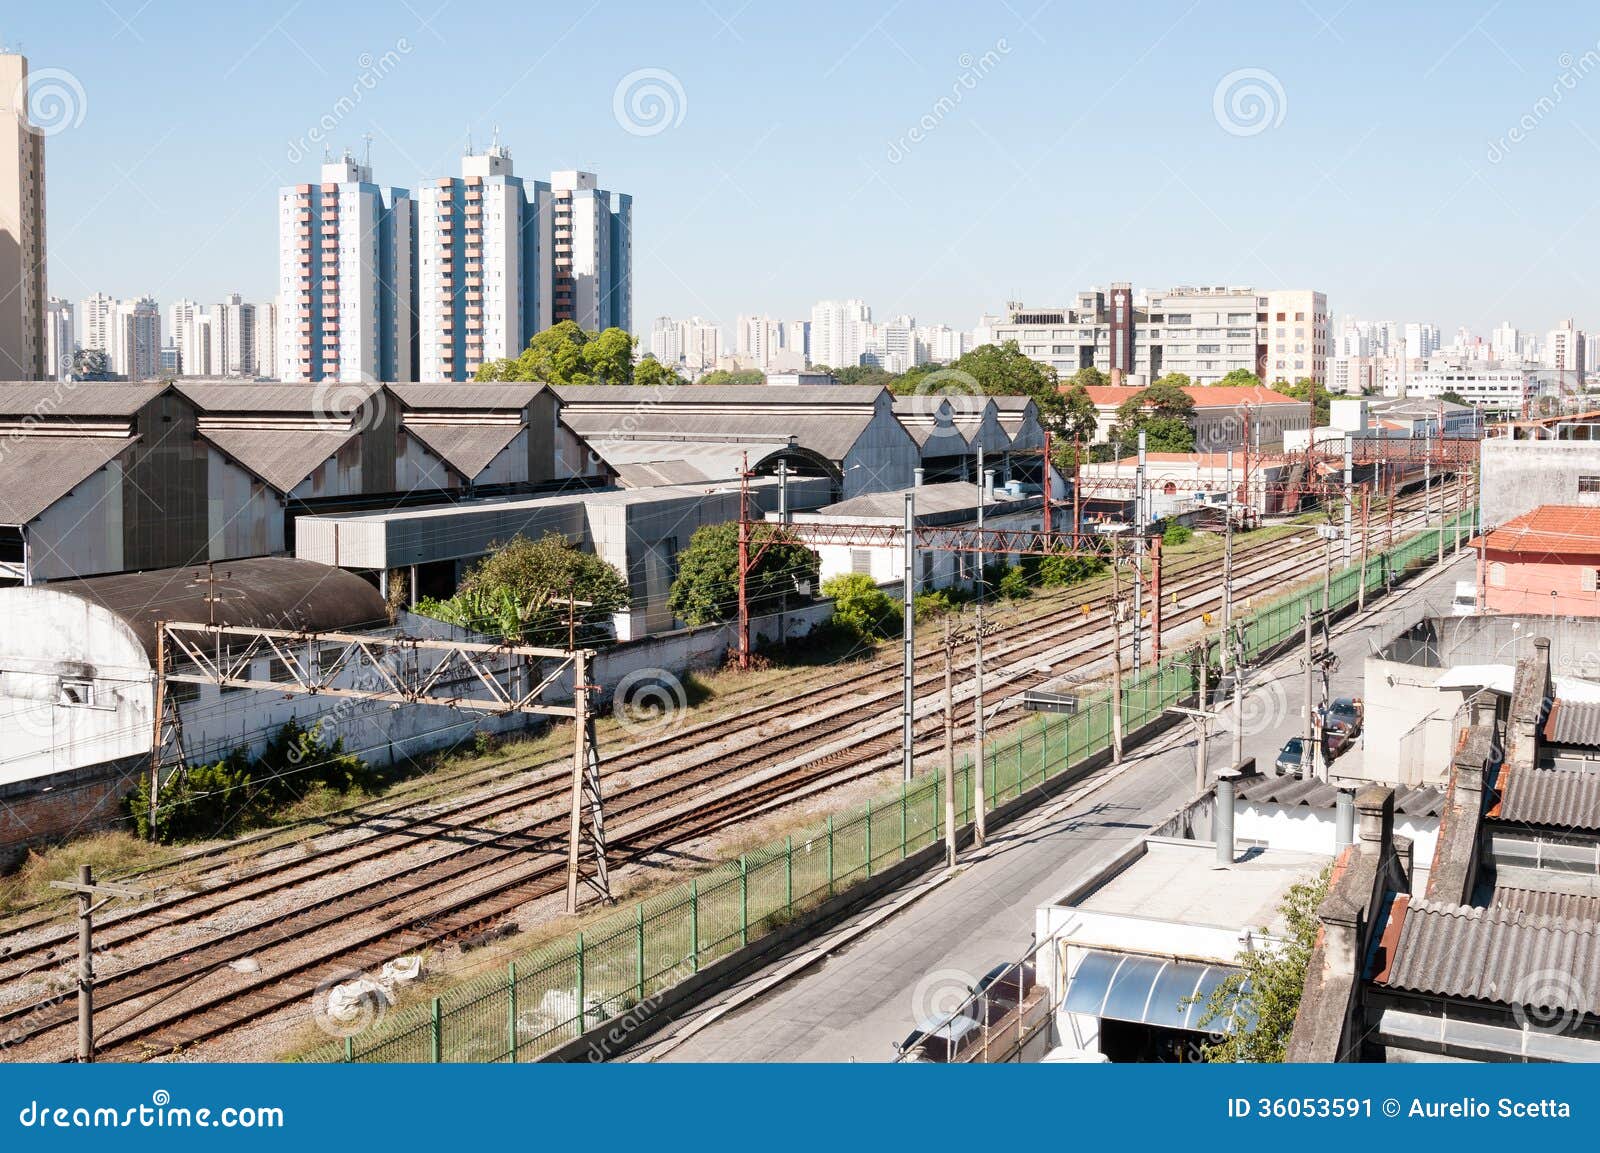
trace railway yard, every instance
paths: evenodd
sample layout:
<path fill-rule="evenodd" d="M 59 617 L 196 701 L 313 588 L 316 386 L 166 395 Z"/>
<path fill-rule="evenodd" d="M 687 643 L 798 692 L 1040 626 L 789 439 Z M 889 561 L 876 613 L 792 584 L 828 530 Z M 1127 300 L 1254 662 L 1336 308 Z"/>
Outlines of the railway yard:
<path fill-rule="evenodd" d="M 459 975 L 496 951 L 466 952 L 460 945 L 513 925 L 525 934 L 563 925 L 571 762 L 558 752 L 542 757 L 512 744 L 492 763 L 453 775 L 441 768 L 423 799 L 375 800 L 306 824 L 190 851 L 176 863 L 118 879 L 153 891 L 153 900 L 112 905 L 97 917 L 95 1006 L 100 1059 L 270 1059 L 323 1038 L 309 1023 L 317 993 L 348 974 L 426 950 L 431 975 Z M 755 826 L 818 811 L 894 774 L 901 757 L 899 646 L 890 644 L 874 655 L 826 667 L 802 667 L 718 694 L 714 716 L 671 715 L 645 733 L 609 725 L 601 735 L 601 766 L 613 891 L 639 893 L 719 858 Z M 994 607 L 984 657 L 986 731 L 996 737 L 1025 722 L 1023 692 L 1066 675 L 1085 685 L 1105 678 L 1111 666 L 1109 575 Z M 15 910 L 0 928 L 0 1044 L 9 1060 L 70 1060 L 75 1038 L 75 929 L 65 900 Z M 1302 522 L 1241 535 L 1233 545 L 1233 607 L 1322 579 L 1326 559 L 1314 527 Z M 1222 602 L 1220 554 L 1213 535 L 1172 556 L 1163 576 L 1163 649 L 1174 652 Z M 914 754 L 920 775 L 941 763 L 944 702 L 944 650 L 929 631 L 917 638 Z M 1424 526 L 1423 496 L 1415 491 L 1398 499 L 1391 524 L 1369 528 L 1375 547 Z M 956 738 L 971 740 L 973 721 L 972 653 L 961 652 L 954 665 Z"/>

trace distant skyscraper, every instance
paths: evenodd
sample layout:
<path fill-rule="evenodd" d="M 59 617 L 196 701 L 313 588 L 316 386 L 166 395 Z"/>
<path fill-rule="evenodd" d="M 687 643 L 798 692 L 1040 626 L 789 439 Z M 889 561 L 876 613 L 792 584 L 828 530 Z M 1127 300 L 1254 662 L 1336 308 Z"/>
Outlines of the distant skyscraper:
<path fill-rule="evenodd" d="M 496 144 L 483 154 L 463 157 L 461 177 L 432 180 L 420 190 L 418 282 L 421 380 L 462 380 L 470 378 L 484 361 L 517 357 L 532 336 L 551 325 L 552 277 L 550 215 L 539 210 L 551 200 L 549 184 L 528 185 L 514 174 L 510 153 Z"/>
<path fill-rule="evenodd" d="M 73 354 L 76 349 L 74 310 L 71 302 L 58 298 L 50 298 L 46 307 L 46 339 L 47 359 L 46 366 L 48 379 L 61 380 L 66 378 L 70 372 Z"/>
<path fill-rule="evenodd" d="M 803 364 L 809 365 L 812 361 L 810 336 L 811 324 L 809 320 L 788 321 L 785 343 L 787 349 L 799 355 Z"/>
<path fill-rule="evenodd" d="M 578 171 L 553 172 L 550 183 L 552 236 L 552 322 L 570 320 L 591 331 L 615 326 L 631 331 L 631 263 L 632 259 L 631 196 L 598 189 L 596 175 Z"/>
<path fill-rule="evenodd" d="M 257 374 L 256 305 L 242 300 L 241 294 L 233 293 L 213 309 L 217 371 L 226 376 L 253 377 Z"/>
<path fill-rule="evenodd" d="M 1439 347 L 1438 331 L 1434 325 L 1425 323 L 1408 323 L 1404 327 L 1405 356 L 1410 359 L 1425 359 L 1435 353 Z M 1391 352 L 1398 351 L 1391 348 Z"/>
<path fill-rule="evenodd" d="M 864 328 L 871 324 L 871 309 L 860 299 L 842 301 L 821 301 L 812 307 L 810 335 L 811 362 L 833 368 L 849 367 L 859 364 L 865 344 Z"/>
<path fill-rule="evenodd" d="M 1545 344 L 1544 359 L 1546 366 L 1557 371 L 1563 384 L 1581 386 L 1586 367 L 1584 333 L 1576 329 L 1572 319 L 1567 319 L 1548 333 Z"/>
<path fill-rule="evenodd" d="M 284 381 L 407 381 L 416 379 L 417 328 L 414 293 L 417 223 L 414 203 L 407 189 L 375 185 L 370 167 L 346 157 L 322 166 L 321 183 L 286 187 L 279 190 L 279 293 L 284 309 L 279 326 L 278 374 Z"/>
<path fill-rule="evenodd" d="M 683 357 L 683 350 L 680 327 L 674 319 L 668 316 L 662 316 L 655 319 L 650 337 L 650 351 L 654 358 L 663 364 L 681 365 Z"/>
<path fill-rule="evenodd" d="M 111 324 L 116 305 L 116 299 L 104 293 L 96 293 L 80 302 L 80 345 L 83 349 L 103 352 L 110 356 L 113 341 Z"/>
<path fill-rule="evenodd" d="M 1505 322 L 1491 331 L 1491 346 L 1493 358 L 1501 362 L 1513 362 L 1519 359 L 1521 354 L 1521 344 L 1519 330 L 1508 322 Z"/>
<path fill-rule="evenodd" d="M 210 375 L 209 371 L 202 371 L 195 344 L 196 336 L 196 321 L 203 315 L 204 307 L 191 300 L 183 299 L 168 305 L 166 334 L 169 342 L 176 348 L 178 360 L 177 372 L 182 375 Z"/>
<path fill-rule="evenodd" d="M 786 327 L 784 323 L 769 316 L 740 316 L 736 322 L 735 351 L 740 358 L 754 362 L 765 371 L 785 349 Z"/>
<path fill-rule="evenodd" d="M 51 374 L 45 319 L 47 295 L 46 275 L 44 137 L 32 127 L 28 102 L 28 65 L 25 56 L 0 53 L 0 379 L 38 380 Z"/>
<path fill-rule="evenodd" d="M 111 347 L 109 351 L 112 372 L 130 381 L 150 380 L 159 377 L 161 338 L 161 318 L 159 306 L 153 297 L 146 297 L 117 302 L 111 321 Z"/>
<path fill-rule="evenodd" d="M 255 343 L 257 355 L 256 375 L 271 380 L 278 380 L 278 331 L 279 305 L 275 300 L 258 305 L 256 316 L 256 328 Z"/>

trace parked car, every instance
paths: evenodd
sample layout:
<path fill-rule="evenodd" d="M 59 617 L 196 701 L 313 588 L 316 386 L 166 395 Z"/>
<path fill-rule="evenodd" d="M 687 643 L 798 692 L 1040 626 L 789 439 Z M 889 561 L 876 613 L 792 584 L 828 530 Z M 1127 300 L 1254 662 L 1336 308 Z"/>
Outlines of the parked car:
<path fill-rule="evenodd" d="M 992 1025 L 1012 1011 L 1024 1000 L 1037 984 L 1035 966 L 1026 962 L 1012 962 L 995 966 L 982 977 L 974 991 L 976 995 L 968 1012 L 983 1024 Z"/>
<path fill-rule="evenodd" d="M 1456 581 L 1450 613 L 1454 616 L 1471 616 L 1477 614 L 1477 587 L 1474 581 Z"/>
<path fill-rule="evenodd" d="M 1334 700 L 1326 707 L 1323 716 L 1323 731 L 1329 734 L 1337 732 L 1348 738 L 1353 738 L 1360 733 L 1364 717 L 1364 706 L 1360 698 L 1341 697 Z"/>
<path fill-rule="evenodd" d="M 897 1046 L 896 1050 L 903 1061 L 922 1063 L 957 1063 L 968 1050 L 982 1042 L 982 1027 L 979 1022 L 968 1016 L 959 1015 L 949 1018 L 927 1018 Z"/>
<path fill-rule="evenodd" d="M 1352 742 L 1354 737 L 1348 732 L 1340 729 L 1332 729 L 1324 732 L 1322 738 L 1322 745 L 1324 757 L 1330 761 L 1336 758 L 1346 751 Z"/>
<path fill-rule="evenodd" d="M 1277 756 L 1275 763 L 1275 770 L 1278 775 L 1297 774 L 1301 772 L 1304 766 L 1304 737 L 1294 736 L 1287 740 Z"/>

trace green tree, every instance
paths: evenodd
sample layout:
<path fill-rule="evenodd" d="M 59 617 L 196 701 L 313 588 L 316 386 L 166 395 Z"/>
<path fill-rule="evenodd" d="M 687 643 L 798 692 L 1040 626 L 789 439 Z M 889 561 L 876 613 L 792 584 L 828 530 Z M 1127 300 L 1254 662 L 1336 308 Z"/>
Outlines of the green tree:
<path fill-rule="evenodd" d="M 1331 395 L 1325 386 L 1306 378 L 1301 378 L 1292 385 L 1280 379 L 1272 385 L 1274 391 L 1301 401 L 1311 401 L 1313 408 L 1313 427 L 1327 426 L 1330 417 L 1331 405 Z"/>
<path fill-rule="evenodd" d="M 1292 884 L 1278 908 L 1288 929 L 1280 947 L 1258 947 L 1242 950 L 1236 959 L 1240 971 L 1225 978 L 1211 993 L 1198 1024 L 1201 1029 L 1223 1024 L 1220 1040 L 1204 1046 L 1203 1055 L 1208 1062 L 1283 1062 L 1303 993 L 1307 971 L 1321 925 L 1316 912 L 1327 894 L 1331 870 L 1325 869 L 1318 878 Z M 1226 1027 L 1247 1021 L 1252 1022 L 1245 1028 Z"/>
<path fill-rule="evenodd" d="M 875 365 L 857 365 L 831 369 L 824 367 L 819 370 L 830 372 L 841 385 L 884 387 L 890 387 L 897 379 L 894 375 Z"/>
<path fill-rule="evenodd" d="M 668 605 L 679 618 L 692 626 L 734 619 L 738 611 L 738 523 L 731 522 L 699 527 L 678 557 L 679 572 L 669 591 Z M 752 525 L 749 548 L 752 556 L 757 558 L 747 578 L 747 597 L 752 615 L 778 610 L 785 596 L 796 594 L 798 584 L 817 584 L 818 556 L 776 527 L 759 523 Z"/>
<path fill-rule="evenodd" d="M 633 382 L 636 386 L 647 387 L 672 386 L 681 385 L 686 383 L 675 367 L 663 364 L 650 355 L 645 355 L 634 368 Z"/>
<path fill-rule="evenodd" d="M 568 598 L 592 603 L 575 609 L 580 638 L 592 639 L 606 634 L 609 615 L 627 608 L 630 596 L 626 579 L 609 562 L 570 546 L 562 535 L 551 531 L 536 541 L 520 536 L 497 546 L 468 572 L 455 596 L 446 601 L 426 601 L 418 604 L 418 612 L 479 631 L 496 633 L 506 640 L 520 640 L 548 644 L 565 644 L 569 617 Z"/>
<path fill-rule="evenodd" d="M 758 370 L 715 370 L 698 379 L 695 383 L 702 385 L 741 386 L 757 386 L 766 384 L 766 375 Z"/>
<path fill-rule="evenodd" d="M 1464 405 L 1467 403 L 1461 395 L 1454 390 L 1444 390 L 1439 395 L 1438 399 L 1451 403 Z"/>
<path fill-rule="evenodd" d="M 1084 388 L 1105 386 L 1109 384 L 1107 377 L 1096 366 L 1090 365 L 1079 369 L 1073 376 L 1070 383 L 1074 386 Z"/>
<path fill-rule="evenodd" d="M 1180 373 L 1172 373 L 1161 378 L 1120 405 L 1110 439 L 1121 443 L 1125 452 L 1135 444 L 1139 433 L 1144 432 L 1148 451 L 1189 452 L 1194 451 L 1194 437 L 1191 422 L 1195 405 L 1185 389 L 1191 386 L 1190 378 Z"/>
<path fill-rule="evenodd" d="M 1247 369 L 1233 369 L 1217 382 L 1217 386 L 1234 387 L 1258 387 L 1262 382 L 1256 373 Z"/>
<path fill-rule="evenodd" d="M 1081 452 L 1086 464 L 1098 426 L 1098 409 L 1086 390 L 1088 386 L 1077 382 L 1076 377 L 1073 384 L 1062 396 L 1057 428 L 1051 430 L 1053 435 L 1052 458 L 1056 468 L 1065 472 L 1073 471 L 1076 453 Z"/>
<path fill-rule="evenodd" d="M 902 606 L 886 594 L 868 574 L 851 573 L 832 577 L 822 585 L 822 594 L 835 600 L 833 624 L 863 639 L 877 639 L 893 635 L 899 630 Z"/>
<path fill-rule="evenodd" d="M 475 379 L 483 381 L 541 381 L 554 385 L 579 385 L 596 384 L 625 385 L 633 383 L 635 338 L 622 329 L 613 327 L 600 332 L 585 331 L 573 321 L 563 321 L 530 338 L 528 347 L 516 358 L 485 362 L 477 371 Z"/>

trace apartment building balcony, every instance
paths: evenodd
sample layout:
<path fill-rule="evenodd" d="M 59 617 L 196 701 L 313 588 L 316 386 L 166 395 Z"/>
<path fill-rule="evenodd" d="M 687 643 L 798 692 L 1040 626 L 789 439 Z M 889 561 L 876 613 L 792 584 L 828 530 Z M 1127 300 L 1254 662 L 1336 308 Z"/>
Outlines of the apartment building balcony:
<path fill-rule="evenodd" d="M 482 293 L 478 291 L 469 290 L 463 295 L 468 302 L 476 303 L 482 301 Z"/>
<path fill-rule="evenodd" d="M 325 194 L 337 197 L 339 190 L 339 185 L 335 183 L 325 183 L 321 185 L 321 191 Z"/>
<path fill-rule="evenodd" d="M 466 250 L 466 255 L 469 261 L 479 258 L 481 255 L 481 250 L 476 247 L 468 247 Z"/>
<path fill-rule="evenodd" d="M 469 274 L 465 280 L 465 285 L 470 289 L 480 288 L 482 282 L 480 276 L 472 275 Z"/>
<path fill-rule="evenodd" d="M 469 305 L 465 310 L 465 314 L 470 318 L 471 317 L 481 316 L 483 310 L 479 307 Z"/>
<path fill-rule="evenodd" d="M 309 222 L 313 215 L 309 208 L 300 208 L 295 214 L 295 220 L 299 223 Z"/>

